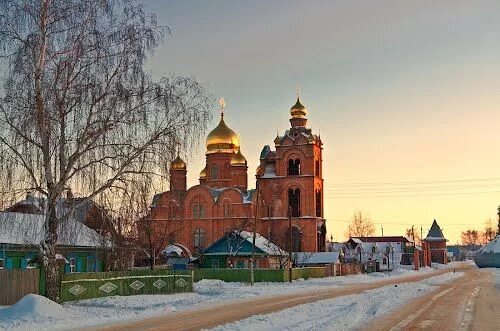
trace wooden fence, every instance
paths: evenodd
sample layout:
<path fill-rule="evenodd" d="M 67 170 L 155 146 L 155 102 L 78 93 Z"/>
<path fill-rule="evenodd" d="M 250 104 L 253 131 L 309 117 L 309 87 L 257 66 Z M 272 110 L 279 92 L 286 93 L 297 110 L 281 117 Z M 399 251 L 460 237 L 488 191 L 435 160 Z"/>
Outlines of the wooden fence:
<path fill-rule="evenodd" d="M 16 269 L 6 270 L 2 269 L 0 272 L 0 305 L 11 305 L 15 303 L 24 296 L 31 293 L 39 294 L 39 269 L 26 269 L 28 270 Z"/>
<path fill-rule="evenodd" d="M 193 291 L 193 271 L 189 270 L 176 271 L 162 269 L 164 270 L 139 270 L 104 272 L 74 273 L 62 275 L 60 294 L 61 302 L 117 295 L 161 294 L 167 294 Z"/>

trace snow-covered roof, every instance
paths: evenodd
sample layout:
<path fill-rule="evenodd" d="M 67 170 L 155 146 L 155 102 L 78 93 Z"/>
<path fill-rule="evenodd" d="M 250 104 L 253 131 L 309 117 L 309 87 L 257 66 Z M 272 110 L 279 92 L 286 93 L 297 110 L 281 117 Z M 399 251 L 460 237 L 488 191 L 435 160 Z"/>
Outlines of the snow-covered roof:
<path fill-rule="evenodd" d="M 487 244 L 482 247 L 478 252 L 489 253 L 493 253 L 500 254 L 500 235 L 496 235 L 498 236 L 492 240 Z"/>
<path fill-rule="evenodd" d="M 162 252 L 162 253 L 167 255 L 174 254 L 178 254 L 176 255 L 181 256 L 183 255 L 183 251 L 181 247 L 174 245 L 168 245 Z"/>
<path fill-rule="evenodd" d="M 40 215 L 19 213 L 7 212 L 0 212 L 0 243 L 5 244 L 32 245 L 39 245 L 44 236 L 45 215 Z M 72 218 L 68 218 L 65 222 L 60 223 L 58 229 L 58 238 L 57 245 L 66 246 L 89 247 L 98 247 L 109 246 L 109 241 L 90 228 Z"/>
<path fill-rule="evenodd" d="M 296 252 L 296 260 L 298 265 L 326 264 L 339 263 L 339 252 L 316 252 L 312 253 L 308 252 Z"/>
<path fill-rule="evenodd" d="M 272 255 L 282 255 L 286 253 L 285 251 L 275 244 L 260 234 L 256 233 L 255 243 L 255 247 L 256 247 L 263 251 L 267 254 Z M 240 236 L 251 244 L 253 243 L 253 232 L 245 231 L 241 231 L 239 234 Z"/>
<path fill-rule="evenodd" d="M 474 260 L 476 264 L 480 267 L 493 267 L 500 268 L 500 235 L 496 235 L 498 236 L 484 246 L 479 249 L 474 256 Z"/>

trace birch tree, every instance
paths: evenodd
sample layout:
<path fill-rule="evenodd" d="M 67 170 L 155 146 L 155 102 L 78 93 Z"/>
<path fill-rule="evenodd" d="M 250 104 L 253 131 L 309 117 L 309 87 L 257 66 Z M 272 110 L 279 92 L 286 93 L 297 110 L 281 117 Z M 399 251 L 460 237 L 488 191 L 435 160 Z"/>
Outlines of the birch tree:
<path fill-rule="evenodd" d="M 169 77 L 155 81 L 145 69 L 146 60 L 169 32 L 168 28 L 157 25 L 155 16 L 147 13 L 142 5 L 133 0 L 0 0 L 0 175 L 1 191 L 16 195 L 30 191 L 46 198 L 45 213 L 45 234 L 39 248 L 46 274 L 46 296 L 53 300 L 59 301 L 59 276 L 55 256 L 57 240 L 57 228 L 70 217 L 72 213 L 61 213 L 57 207 L 64 191 L 70 189 L 84 199 L 93 199 L 111 189 L 122 190 L 131 179 L 150 178 L 165 173 L 161 169 L 179 144 L 185 148 L 196 143 L 206 127 L 211 100 L 203 88 L 193 77 Z"/>

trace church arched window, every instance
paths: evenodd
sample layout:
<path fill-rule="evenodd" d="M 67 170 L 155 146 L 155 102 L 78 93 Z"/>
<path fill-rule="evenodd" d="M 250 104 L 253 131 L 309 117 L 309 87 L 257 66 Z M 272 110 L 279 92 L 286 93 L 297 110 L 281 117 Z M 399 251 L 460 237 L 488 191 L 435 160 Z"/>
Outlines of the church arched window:
<path fill-rule="evenodd" d="M 321 177 L 320 170 L 320 162 L 318 158 L 315 162 L 315 173 L 317 177 Z"/>
<path fill-rule="evenodd" d="M 205 207 L 204 205 L 199 203 L 196 203 L 192 205 L 192 217 L 195 219 L 205 218 Z"/>
<path fill-rule="evenodd" d="M 211 179 L 218 179 L 219 177 L 219 168 L 217 164 L 212 164 L 211 169 Z"/>
<path fill-rule="evenodd" d="M 300 189 L 298 188 L 295 189 L 292 188 L 288 189 L 288 205 L 291 210 L 291 216 L 293 217 L 297 217 L 301 216 L 300 205 Z"/>
<path fill-rule="evenodd" d="M 290 159 L 288 162 L 288 175 L 300 175 L 300 159 Z"/>
<path fill-rule="evenodd" d="M 198 252 L 204 248 L 205 240 L 205 230 L 201 228 L 196 228 L 194 231 L 194 247 L 196 252 Z"/>
<path fill-rule="evenodd" d="M 197 204 L 193 204 L 192 207 L 192 217 L 195 219 L 199 218 L 199 205 Z"/>
<path fill-rule="evenodd" d="M 321 197 L 321 190 L 317 189 L 315 192 L 315 197 L 316 213 L 316 217 L 321 217 L 322 215 Z"/>
<path fill-rule="evenodd" d="M 230 217 L 231 215 L 231 202 L 229 200 L 225 200 L 223 204 L 223 216 L 226 217 Z"/>

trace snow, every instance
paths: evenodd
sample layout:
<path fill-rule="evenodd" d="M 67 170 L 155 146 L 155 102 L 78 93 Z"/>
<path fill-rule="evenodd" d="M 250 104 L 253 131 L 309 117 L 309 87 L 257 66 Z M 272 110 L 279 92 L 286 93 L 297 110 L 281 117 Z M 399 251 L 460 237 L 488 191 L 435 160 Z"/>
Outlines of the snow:
<path fill-rule="evenodd" d="M 324 264 L 328 264 L 339 263 L 339 252 L 317 252 L 313 253 L 305 252 L 298 252 L 294 254 L 296 254 L 296 258 L 298 265 L 302 266 L 303 265 Z"/>
<path fill-rule="evenodd" d="M 324 330 L 349 330 L 358 329 L 382 315 L 388 313 L 415 298 L 431 292 L 436 286 L 453 280 L 464 275 L 459 271 L 458 273 L 448 273 L 430 278 L 420 282 L 400 284 L 396 287 L 392 285 L 352 295 L 343 296 L 338 298 L 323 300 L 311 303 L 300 305 L 273 313 L 264 315 L 255 315 L 240 321 L 220 326 L 214 329 L 222 331 L 237 330 Z"/>
<path fill-rule="evenodd" d="M 266 253 L 273 256 L 277 255 L 281 255 L 283 254 L 283 250 L 278 246 L 270 241 L 259 233 L 256 233 L 255 243 L 255 247 L 256 247 L 260 249 Z M 245 231 L 241 231 L 239 234 L 240 236 L 251 244 L 253 243 L 253 232 Z"/>
<path fill-rule="evenodd" d="M 37 324 L 44 325 L 50 325 L 51 323 L 62 319 L 67 320 L 74 318 L 73 314 L 62 306 L 42 296 L 35 294 L 29 294 L 25 296 L 15 304 L 9 307 L 0 310 L 0 329 L 3 329 L 5 324 L 7 330 L 17 328 L 28 330 L 29 329 L 37 330 Z"/>
<path fill-rule="evenodd" d="M 478 252 L 478 253 L 482 252 L 487 253 L 491 253 L 500 254 L 500 235 L 497 236 L 497 237 L 492 240 L 487 244 L 481 248 Z"/>
<path fill-rule="evenodd" d="M 378 273 L 299 280 L 289 283 L 257 283 L 252 287 L 245 283 L 231 283 L 218 280 L 202 280 L 194 284 L 195 293 L 180 293 L 169 295 L 114 296 L 69 302 L 59 305 L 45 299 L 45 304 L 51 308 L 43 313 L 44 309 L 38 309 L 38 315 L 27 312 L 18 314 L 16 318 L 11 318 L 9 310 L 18 305 L 17 304 L 8 308 L 0 308 L 0 329 L 29 330 L 57 330 L 74 328 L 76 315 L 79 328 L 123 322 L 153 317 L 176 312 L 210 307 L 218 304 L 258 297 L 273 296 L 296 293 L 308 293 L 328 288 L 342 287 L 351 284 L 379 282 L 388 279 L 396 279 L 403 280 L 411 275 L 430 273 L 435 270 L 429 267 L 418 271 L 408 270 L 396 270 L 390 273 Z M 386 301 L 387 297 L 373 297 L 367 296 L 365 300 Z M 62 312 L 55 317 L 50 311 L 57 311 Z M 356 309 L 363 309 L 355 305 Z M 393 295 L 399 296 L 399 292 Z M 341 304 L 345 303 L 342 298 Z"/>
<path fill-rule="evenodd" d="M 0 212 L 0 243 L 7 244 L 30 245 L 39 245 L 44 236 L 45 215 L 17 213 L 13 212 Z M 58 230 L 58 245 L 86 247 L 100 247 L 106 244 L 110 244 L 108 240 L 102 237 L 96 232 L 88 227 L 72 218 L 60 224 Z"/>

